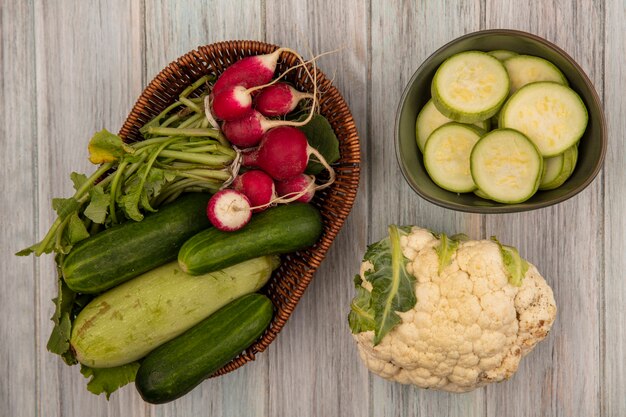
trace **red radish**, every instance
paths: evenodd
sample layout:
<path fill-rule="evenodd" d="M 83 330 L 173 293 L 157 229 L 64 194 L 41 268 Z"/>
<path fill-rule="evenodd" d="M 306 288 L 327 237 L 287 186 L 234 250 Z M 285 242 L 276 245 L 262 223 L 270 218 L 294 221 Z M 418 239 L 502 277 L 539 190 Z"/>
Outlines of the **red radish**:
<path fill-rule="evenodd" d="M 254 106 L 256 110 L 265 116 L 269 117 L 286 115 L 295 109 L 299 102 L 304 99 L 312 99 L 313 95 L 301 92 L 297 90 L 287 83 L 276 83 L 276 84 L 263 88 L 259 94 L 254 98 Z"/>
<path fill-rule="evenodd" d="M 208 203 L 207 210 L 207 215 L 213 226 L 222 231 L 235 231 L 244 227 L 249 221 L 252 215 L 250 202 L 244 194 L 238 191 L 231 189 L 223 189 L 212 196 Z"/>
<path fill-rule="evenodd" d="M 225 69 L 214 85 L 213 92 L 216 94 L 225 87 L 238 86 L 242 86 L 248 88 L 265 84 L 272 80 L 280 54 L 284 51 L 292 52 L 296 55 L 298 54 L 287 48 L 280 48 L 269 54 L 252 56 L 246 57 L 234 63 Z"/>
<path fill-rule="evenodd" d="M 243 166 L 259 167 L 271 176 L 274 180 L 284 180 L 302 174 L 306 168 L 308 161 L 309 155 L 307 151 L 308 145 L 306 135 L 300 130 L 294 127 L 286 126 L 282 126 L 269 130 L 263 137 L 258 148 L 252 151 L 243 153 Z"/>
<path fill-rule="evenodd" d="M 277 194 L 281 197 L 287 198 L 292 197 L 297 197 L 296 201 L 307 203 L 313 199 L 316 190 L 315 177 L 311 175 L 302 174 L 282 181 L 277 181 L 275 185 Z"/>
<path fill-rule="evenodd" d="M 236 177 L 233 183 L 234 189 L 243 193 L 248 199 L 253 207 L 253 212 L 258 212 L 263 210 L 268 207 L 277 196 L 275 190 L 274 182 L 271 177 L 261 170 L 251 170 Z"/>
<path fill-rule="evenodd" d="M 312 112 L 303 122 L 297 122 L 281 120 L 273 120 L 265 118 L 262 114 L 253 109 L 242 118 L 230 121 L 224 121 L 222 125 L 222 131 L 230 143 L 240 148 L 248 148 L 258 145 L 264 134 L 272 129 L 280 127 L 288 127 L 301 126 L 309 122 L 312 116 Z"/>
<path fill-rule="evenodd" d="M 214 90 L 210 95 L 210 99 L 212 114 L 215 118 L 230 121 L 235 120 L 242 117 L 252 109 L 252 95 L 255 91 L 269 88 L 275 84 L 290 72 L 302 67 L 306 64 L 300 56 L 302 63 L 289 68 L 278 77 L 272 81 L 268 83 L 247 88 L 243 85 L 231 85 L 222 87 L 216 91 Z M 313 98 L 313 95 L 298 92 L 294 90 L 295 93 L 303 98 L 306 97 Z M 296 100 L 294 107 L 298 104 Z M 307 74 L 310 74 L 307 69 Z"/>
<path fill-rule="evenodd" d="M 224 120 L 235 120 L 242 117 L 252 109 L 252 98 L 247 89 L 243 86 L 227 86 L 220 91 L 214 94 L 212 104 L 213 115 L 219 119 Z"/>

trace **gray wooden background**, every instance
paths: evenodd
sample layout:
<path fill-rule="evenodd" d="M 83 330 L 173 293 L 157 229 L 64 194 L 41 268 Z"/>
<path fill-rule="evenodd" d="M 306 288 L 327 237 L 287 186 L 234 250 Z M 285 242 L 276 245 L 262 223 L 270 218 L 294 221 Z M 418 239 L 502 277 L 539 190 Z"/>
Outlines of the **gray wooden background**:
<path fill-rule="evenodd" d="M 626 2 L 622 0 L 535 0 L 531 2 L 486 0 L 361 1 L 339 0 L 100 0 L 0 0 L 0 186 L 1 255 L 0 294 L 0 416 L 356 416 L 626 416 L 626 275 L 626 145 L 623 138 L 626 127 Z M 41 238 L 52 221 L 51 198 L 71 193 L 70 171 L 93 171 L 87 160 L 86 143 L 96 129 L 118 130 L 142 89 L 163 66 L 196 46 L 229 39 L 256 39 L 289 46 L 306 54 L 342 48 L 341 52 L 320 59 L 321 69 L 333 78 L 351 106 L 362 140 L 363 174 L 358 199 L 350 217 L 289 323 L 269 350 L 235 373 L 208 382 L 174 403 L 156 407 L 143 403 L 131 385 L 114 394 L 109 402 L 88 392 L 77 367 L 70 368 L 45 350 L 56 287 L 52 258 L 16 258 L 11 254 Z M 530 31 L 558 44 L 576 59 L 592 79 L 603 101 L 609 126 L 609 149 L 604 169 L 587 190 L 563 204 L 524 214 L 481 216 L 448 211 L 421 200 L 407 187 L 396 163 L 393 144 L 393 123 L 397 104 L 406 82 L 421 62 L 442 44 L 464 33 L 487 28 L 514 28 Z M 522 254 L 538 266 L 554 289 L 560 313 L 549 337 L 523 361 L 518 372 L 510 381 L 458 396 L 391 383 L 369 374 L 360 363 L 346 322 L 353 278 L 367 243 L 382 237 L 389 222 L 420 225 L 450 233 L 463 232 L 476 238 L 494 235 L 519 247 Z"/>

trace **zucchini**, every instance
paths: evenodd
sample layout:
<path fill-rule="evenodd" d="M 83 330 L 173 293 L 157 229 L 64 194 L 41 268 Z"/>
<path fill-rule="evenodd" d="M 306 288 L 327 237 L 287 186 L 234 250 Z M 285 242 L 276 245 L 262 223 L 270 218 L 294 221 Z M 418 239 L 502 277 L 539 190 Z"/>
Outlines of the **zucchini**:
<path fill-rule="evenodd" d="M 314 244 L 322 233 L 321 217 L 317 209 L 311 205 L 300 203 L 292 203 L 287 205 L 280 205 L 254 215 L 249 223 L 242 229 L 232 232 L 224 232 L 214 228 L 207 229 L 190 238 L 181 248 L 178 255 L 178 261 L 182 270 L 191 274 L 201 274 L 221 269 L 253 257 L 274 254 L 283 254 L 306 248 Z"/>
<path fill-rule="evenodd" d="M 556 156 L 577 143 L 584 133 L 588 122 L 588 115 L 587 110 L 580 96 L 569 87 L 553 82 L 536 82 L 524 86 L 511 96 L 500 112 L 499 127 L 515 129 L 527 136 L 537 147 L 543 157 Z"/>
<path fill-rule="evenodd" d="M 503 61 L 510 58 L 519 55 L 516 52 L 508 50 L 493 50 L 488 52 L 486 52 L 490 55 L 501 61 Z"/>
<path fill-rule="evenodd" d="M 527 200 L 537 191 L 543 171 L 543 160 L 535 146 L 529 139 L 520 132 L 510 129 L 496 129 L 483 136 L 476 144 L 471 153 L 470 160 L 471 174 L 476 185 L 487 198 L 502 203 L 519 203 Z"/>
<path fill-rule="evenodd" d="M 142 362 L 137 373 L 135 381 L 136 387 L 142 398 L 149 403 L 158 404 L 168 402 L 180 397 L 193 389 L 205 379 L 231 360 L 260 337 L 271 321 L 273 313 L 272 302 L 266 297 L 259 294 L 249 294 L 230 303 L 180 336 L 161 346 L 149 354 Z"/>
<path fill-rule="evenodd" d="M 443 115 L 457 122 L 470 123 L 486 120 L 496 114 L 508 96 L 510 82 L 506 69 L 500 61 L 487 53 L 476 51 L 467 51 L 452 56 L 444 61 L 437 70 L 431 83 L 431 93 L 434 104 Z"/>
<path fill-rule="evenodd" d="M 565 152 L 554 157 L 544 159 L 544 170 L 541 181 L 539 186 L 539 190 L 551 190 L 559 187 L 570 177 L 574 170 L 577 161 L 578 151 L 578 147 L 575 145 L 566 150 Z"/>
<path fill-rule="evenodd" d="M 175 261 L 150 271 L 95 298 L 78 314 L 73 325 L 70 343 L 78 361 L 92 368 L 105 368 L 118 366 L 140 359 L 157 347 L 181 334 L 198 323 L 229 302 L 241 296 L 258 290 L 267 282 L 278 263 L 278 257 L 267 256 L 253 259 L 216 272 L 200 276 L 191 276 L 181 271 Z"/>
<path fill-rule="evenodd" d="M 115 286 L 176 258 L 178 251 L 185 241 L 198 232 L 211 226 L 206 214 L 206 208 L 209 194 L 192 193 L 179 198 L 174 202 L 160 208 L 158 212 L 147 215 L 142 222 L 130 221 L 108 229 L 76 244 L 62 263 L 62 274 L 68 287 L 78 293 L 99 293 Z"/>
<path fill-rule="evenodd" d="M 416 120 L 416 137 L 417 145 L 423 154 L 426 141 L 433 131 L 443 125 L 453 121 L 440 113 L 435 106 L 431 98 L 424 106 L 419 113 Z M 474 123 L 474 125 L 486 131 L 490 129 L 490 120 L 486 120 Z"/>
<path fill-rule="evenodd" d="M 528 55 L 518 55 L 503 61 L 511 82 L 510 87 L 510 94 L 514 93 L 525 85 L 535 82 L 544 81 L 549 81 L 556 82 L 563 85 L 568 85 L 568 81 L 562 72 L 552 63 L 542 58 Z"/>
<path fill-rule="evenodd" d="M 424 152 L 424 165 L 431 179 L 443 189 L 457 193 L 471 192 L 476 189 L 470 170 L 470 155 L 474 146 L 484 132 L 473 126 L 453 122 L 444 125 L 435 130 L 427 140 Z"/>

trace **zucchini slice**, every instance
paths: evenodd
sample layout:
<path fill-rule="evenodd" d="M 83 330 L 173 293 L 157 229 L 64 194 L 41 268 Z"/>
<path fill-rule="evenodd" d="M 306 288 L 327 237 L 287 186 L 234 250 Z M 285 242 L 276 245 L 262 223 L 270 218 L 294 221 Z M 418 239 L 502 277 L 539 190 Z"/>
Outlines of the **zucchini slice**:
<path fill-rule="evenodd" d="M 457 193 L 470 192 L 476 189 L 470 170 L 470 155 L 474 146 L 480 138 L 482 131 L 471 126 L 453 122 L 444 125 L 435 130 L 429 137 L 425 145 L 424 158 L 424 165 L 431 179 L 442 188 Z"/>
<path fill-rule="evenodd" d="M 543 170 L 543 160 L 536 147 L 526 136 L 519 132 L 511 129 L 496 129 L 483 136 L 473 148 L 470 159 L 471 174 L 475 183 L 485 196 L 497 202 L 504 203 L 519 203 L 527 200 L 537 191 Z"/>
<path fill-rule="evenodd" d="M 501 61 L 503 61 L 514 56 L 518 56 L 518 53 L 508 50 L 494 50 L 487 52 L 487 53 L 492 56 Z"/>
<path fill-rule="evenodd" d="M 510 80 L 510 94 L 514 93 L 525 85 L 535 82 L 544 81 L 551 81 L 567 86 L 568 82 L 563 73 L 552 63 L 542 58 L 528 55 L 518 55 L 502 61 L 508 73 Z"/>
<path fill-rule="evenodd" d="M 433 79 L 431 87 L 432 98 L 437 109 L 445 116 L 455 121 L 465 123 L 472 123 L 488 119 L 498 111 L 509 94 L 509 78 L 505 68 L 499 60 L 486 53 L 478 51 L 467 51 L 452 56 L 444 61 L 437 70 Z"/>
<path fill-rule="evenodd" d="M 554 157 L 546 158 L 544 160 L 544 170 L 539 187 L 540 190 L 551 190 L 559 187 L 570 177 L 574 170 L 577 161 L 578 149 L 576 145 L 574 145 L 566 150 L 565 152 Z"/>
<path fill-rule="evenodd" d="M 543 157 L 556 156 L 577 143 L 583 134 L 587 126 L 588 118 L 587 110 L 580 96 L 569 87 L 553 82 L 535 82 L 527 85 L 518 90 L 506 103 L 500 112 L 499 127 L 515 129 L 526 135 L 537 147 Z"/>
<path fill-rule="evenodd" d="M 490 197 L 484 193 L 484 192 L 477 188 L 477 189 L 473 191 L 474 194 L 479 197 L 483 199 L 490 199 Z"/>
<path fill-rule="evenodd" d="M 439 112 L 431 99 L 424 106 L 420 111 L 417 117 L 416 124 L 416 135 L 417 145 L 423 154 L 426 141 L 432 132 L 444 124 L 452 122 L 453 121 Z M 490 129 L 490 120 L 485 120 L 474 123 L 474 125 L 486 131 Z"/>

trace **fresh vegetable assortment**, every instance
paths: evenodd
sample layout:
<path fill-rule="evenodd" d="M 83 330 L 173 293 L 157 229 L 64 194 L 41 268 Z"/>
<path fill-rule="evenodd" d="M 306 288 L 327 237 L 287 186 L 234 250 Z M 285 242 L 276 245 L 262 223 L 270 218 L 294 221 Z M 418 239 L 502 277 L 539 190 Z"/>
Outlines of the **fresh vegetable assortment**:
<path fill-rule="evenodd" d="M 466 392 L 487 384 L 507 379 L 515 373 L 522 358 L 532 350 L 549 332 L 557 314 L 552 290 L 534 266 L 523 259 L 515 248 L 501 244 L 497 239 L 474 241 L 463 235 L 448 236 L 417 227 L 400 227 L 392 225 L 386 238 L 369 246 L 363 260 L 360 273 L 355 278 L 356 295 L 350 305 L 349 324 L 363 362 L 374 373 L 391 380 L 420 387 L 456 392 Z"/>
<path fill-rule="evenodd" d="M 502 203 L 520 203 L 532 197 L 537 190 L 549 190 L 561 186 L 574 171 L 577 155 L 577 145 L 587 126 L 588 120 L 587 110 L 581 98 L 570 88 L 564 75 L 554 64 L 540 57 L 521 55 L 511 51 L 499 50 L 490 52 L 468 51 L 456 54 L 444 61 L 436 71 L 431 84 L 432 97 L 418 114 L 416 122 L 416 141 L 422 154 L 426 171 L 433 181 L 442 188 L 455 193 L 473 192 L 480 197 Z"/>
<path fill-rule="evenodd" d="M 70 365 L 81 363 L 81 374 L 91 378 L 87 386 L 92 393 L 109 395 L 119 387 L 134 381 L 144 400 L 160 404 L 183 395 L 241 353 L 262 335 L 274 316 L 271 300 L 257 292 L 264 286 L 280 263 L 278 256 L 315 245 L 323 230 L 321 214 L 310 204 L 315 191 L 330 186 L 336 177 L 331 164 L 339 158 L 338 141 L 329 123 L 317 110 L 317 69 L 314 61 L 306 62 L 298 55 L 300 65 L 312 82 L 312 91 L 300 92 L 284 80 L 285 73 L 274 76 L 280 53 L 291 50 L 281 48 L 270 54 L 243 58 L 224 70 L 218 78 L 209 73 L 188 86 L 174 102 L 140 129 L 144 140 L 126 144 L 120 137 L 105 130 L 95 134 L 88 145 L 91 162 L 100 166 L 90 177 L 72 172 L 75 194 L 69 198 L 52 200 L 58 217 L 42 241 L 21 251 L 17 255 L 55 253 L 59 293 L 55 301 L 54 326 L 47 347 Z"/>

